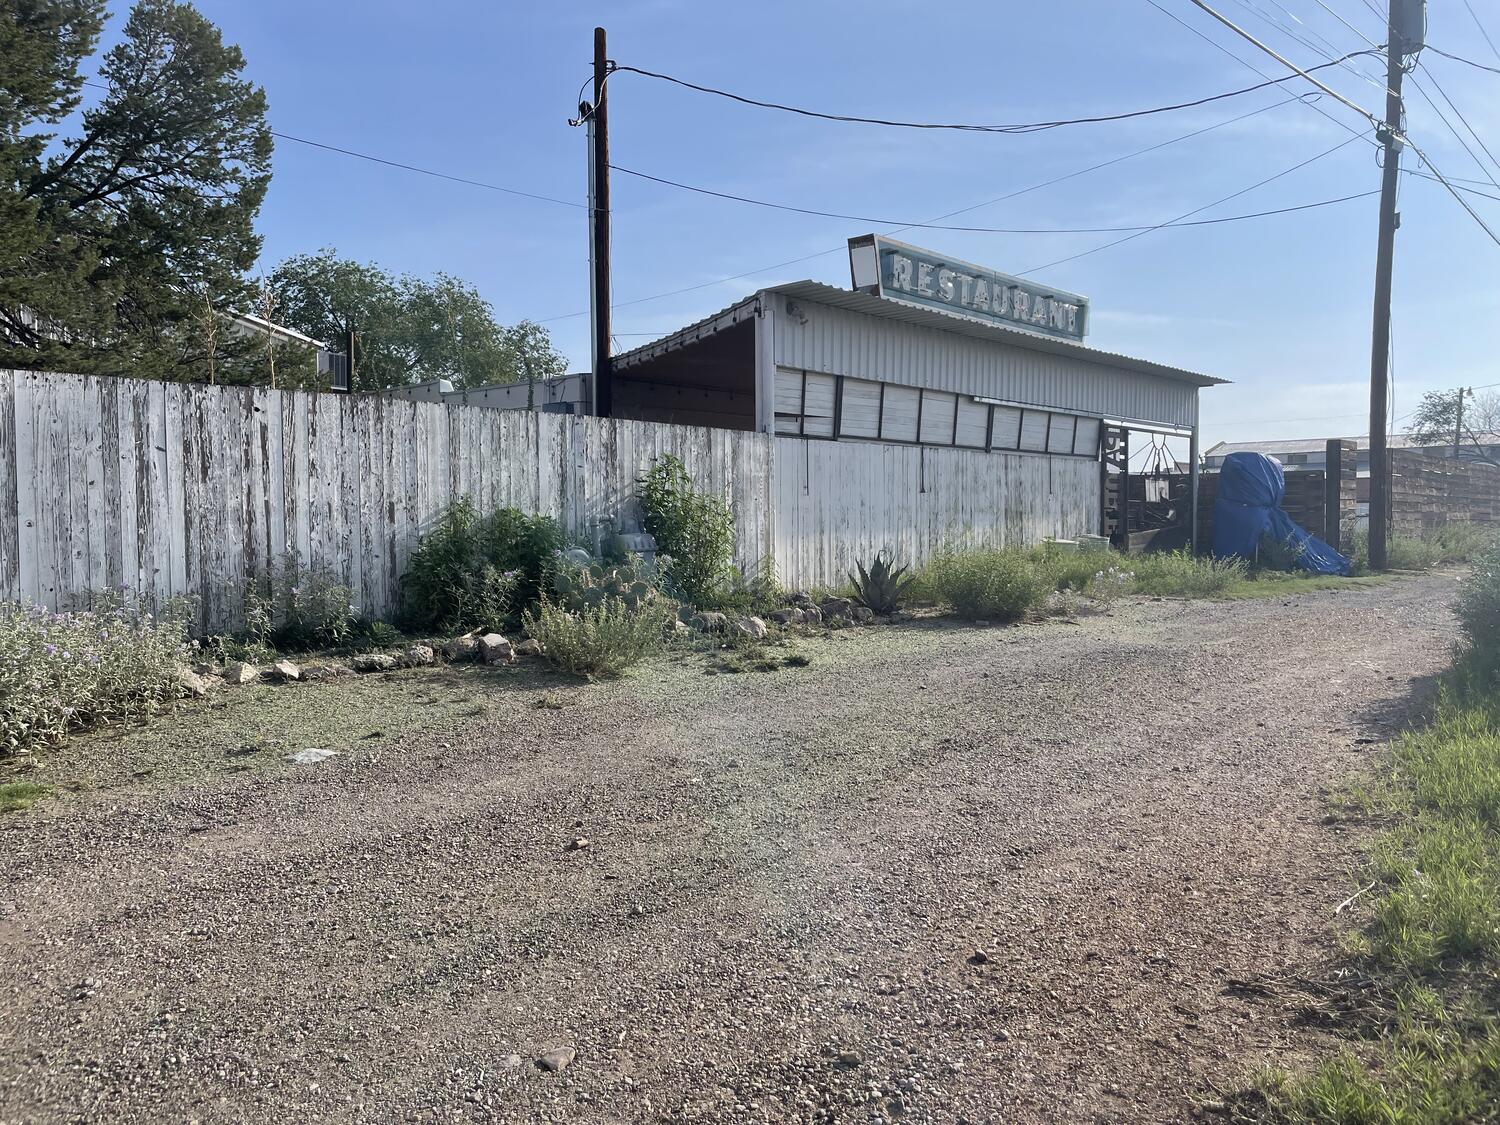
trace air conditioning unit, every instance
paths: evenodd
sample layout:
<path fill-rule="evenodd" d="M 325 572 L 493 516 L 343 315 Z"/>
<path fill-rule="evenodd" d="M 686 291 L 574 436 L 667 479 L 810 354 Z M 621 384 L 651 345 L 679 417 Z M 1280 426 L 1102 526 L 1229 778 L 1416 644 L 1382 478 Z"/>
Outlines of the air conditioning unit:
<path fill-rule="evenodd" d="M 329 390 L 339 393 L 350 393 L 352 389 L 350 378 L 348 357 L 346 353 L 323 351 L 318 352 L 318 376 L 328 376 Z"/>

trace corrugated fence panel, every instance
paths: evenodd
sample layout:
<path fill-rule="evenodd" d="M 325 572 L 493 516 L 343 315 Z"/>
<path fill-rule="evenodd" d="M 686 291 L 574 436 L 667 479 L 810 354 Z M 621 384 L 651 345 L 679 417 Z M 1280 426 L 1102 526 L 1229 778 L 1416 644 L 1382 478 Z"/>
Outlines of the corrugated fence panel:
<path fill-rule="evenodd" d="M 739 431 L 334 395 L 0 371 L 0 598 L 80 608 L 103 586 L 128 585 L 154 604 L 184 594 L 199 600 L 198 627 L 215 631 L 242 625 L 244 584 L 290 555 L 347 583 L 362 611 L 380 617 L 394 611 L 411 553 L 450 502 L 466 493 L 484 510 L 504 504 L 555 517 L 579 540 L 596 544 L 631 508 L 638 479 L 661 456 L 680 456 L 695 482 L 730 501 L 736 518 L 736 558 L 748 574 L 773 561 L 783 583 L 805 586 L 839 583 L 855 562 L 885 548 L 914 563 L 952 541 L 1023 542 L 1090 531 L 1098 514 L 1098 466 L 1093 460 L 786 438 Z"/>
<path fill-rule="evenodd" d="M 920 564 L 942 547 L 956 543 L 1033 544 L 1045 537 L 1073 537 L 1096 529 L 1099 507 L 1097 462 L 1083 459 L 906 447 L 879 443 L 814 442 L 778 437 L 775 464 L 776 561 L 782 581 L 798 587 L 840 583 L 855 564 L 881 551 L 891 552 L 903 563 Z"/>

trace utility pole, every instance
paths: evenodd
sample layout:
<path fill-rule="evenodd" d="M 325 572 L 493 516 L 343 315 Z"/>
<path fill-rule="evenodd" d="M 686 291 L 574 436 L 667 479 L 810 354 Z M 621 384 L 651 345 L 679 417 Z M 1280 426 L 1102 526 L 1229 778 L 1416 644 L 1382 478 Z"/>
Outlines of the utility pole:
<path fill-rule="evenodd" d="M 1396 208 L 1402 110 L 1401 92 L 1404 56 L 1422 46 L 1421 33 L 1414 31 L 1413 14 L 1419 12 L 1425 22 L 1425 0 L 1388 0 L 1387 71 L 1385 126 L 1376 133 L 1384 148 L 1372 333 L 1369 438 L 1370 444 L 1369 564 L 1372 570 L 1383 571 L 1387 566 L 1389 479 L 1387 447 L 1391 295 L 1395 231 L 1400 224 Z"/>
<path fill-rule="evenodd" d="M 1457 400 L 1453 447 L 1453 455 L 1455 460 L 1459 457 L 1462 429 L 1463 409 L 1465 396 L 1472 395 L 1472 389 L 1459 388 L 1456 393 Z"/>
<path fill-rule="evenodd" d="M 587 116 L 590 150 L 590 184 L 589 199 L 590 217 L 591 301 L 593 336 L 593 395 L 595 416 L 607 417 L 612 413 L 610 239 L 610 220 L 607 93 L 608 63 L 605 28 L 595 27 L 594 35 L 593 106 Z"/>

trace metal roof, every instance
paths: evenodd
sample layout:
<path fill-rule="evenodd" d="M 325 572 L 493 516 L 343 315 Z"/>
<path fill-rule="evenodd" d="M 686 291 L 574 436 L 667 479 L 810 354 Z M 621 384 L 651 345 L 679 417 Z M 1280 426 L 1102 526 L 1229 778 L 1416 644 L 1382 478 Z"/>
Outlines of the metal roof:
<path fill-rule="evenodd" d="M 1058 339 L 948 313 L 916 307 L 863 292 L 842 289 L 809 280 L 770 287 L 670 335 L 615 357 L 612 365 L 618 370 L 680 348 L 753 316 L 759 309 L 761 296 L 776 293 L 879 317 L 939 329 L 1018 348 L 1065 356 L 1107 366 L 1149 374 L 1201 387 L 1225 384 L 1228 380 Z"/>

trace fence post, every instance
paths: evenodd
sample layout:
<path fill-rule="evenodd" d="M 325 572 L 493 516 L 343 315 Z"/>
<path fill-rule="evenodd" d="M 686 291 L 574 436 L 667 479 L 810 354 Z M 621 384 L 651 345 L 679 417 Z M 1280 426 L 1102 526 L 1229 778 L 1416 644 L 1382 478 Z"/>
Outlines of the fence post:
<path fill-rule="evenodd" d="M 1342 551 L 1342 518 L 1343 444 L 1342 439 L 1331 439 L 1326 442 L 1324 488 L 1324 522 L 1323 539 L 1336 550 Z"/>

